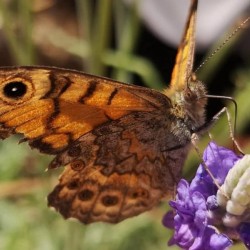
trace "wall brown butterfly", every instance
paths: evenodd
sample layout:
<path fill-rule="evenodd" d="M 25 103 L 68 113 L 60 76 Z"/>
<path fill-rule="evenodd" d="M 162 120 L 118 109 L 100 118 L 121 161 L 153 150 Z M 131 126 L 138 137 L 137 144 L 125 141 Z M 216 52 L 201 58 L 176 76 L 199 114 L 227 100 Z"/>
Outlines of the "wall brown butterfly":
<path fill-rule="evenodd" d="M 48 197 L 48 205 L 55 208 L 66 218 L 73 217 L 84 223 L 100 221 L 115 223 L 150 209 L 158 203 L 165 196 L 172 193 L 181 175 L 181 170 L 190 146 L 191 136 L 194 132 L 198 132 L 204 123 L 204 108 L 206 104 L 206 93 L 204 85 L 192 77 L 192 69 L 194 53 L 194 41 L 197 4 L 197 0 L 192 0 L 190 12 L 184 35 L 179 48 L 172 76 L 170 87 L 162 92 L 126 84 L 109 79 L 95 76 L 72 70 L 46 67 L 8 67 L 0 69 L 0 138 L 4 139 L 13 134 L 22 134 L 31 147 L 39 149 L 43 153 L 55 155 L 54 160 L 49 164 L 49 169 L 66 166 L 57 185 Z"/>

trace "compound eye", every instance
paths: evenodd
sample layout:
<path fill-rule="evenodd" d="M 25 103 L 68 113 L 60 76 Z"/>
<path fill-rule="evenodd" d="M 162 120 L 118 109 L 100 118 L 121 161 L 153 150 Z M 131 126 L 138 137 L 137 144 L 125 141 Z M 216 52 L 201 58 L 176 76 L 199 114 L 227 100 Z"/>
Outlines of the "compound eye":
<path fill-rule="evenodd" d="M 6 84 L 3 89 L 3 92 L 6 97 L 12 99 L 17 99 L 21 98 L 26 94 L 27 90 L 27 85 L 24 83 L 20 81 L 14 81 Z"/>

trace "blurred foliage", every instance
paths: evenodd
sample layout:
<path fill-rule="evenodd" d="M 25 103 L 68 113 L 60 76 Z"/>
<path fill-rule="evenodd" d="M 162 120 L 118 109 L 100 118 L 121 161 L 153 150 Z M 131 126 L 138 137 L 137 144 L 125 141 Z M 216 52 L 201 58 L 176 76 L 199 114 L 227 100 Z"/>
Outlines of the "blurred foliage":
<path fill-rule="evenodd" d="M 59 1 L 53 0 L 12 0 L 6 1 L 0 0 L 0 44 L 1 58 L 0 65 L 29 65 L 40 64 L 79 69 L 83 69 L 88 72 L 101 75 L 108 75 L 121 81 L 132 82 L 134 74 L 138 76 L 145 85 L 157 89 L 162 89 L 164 85 L 161 76 L 154 65 L 142 56 L 135 53 L 138 39 L 140 35 L 140 22 L 138 17 L 136 4 L 129 9 L 124 6 L 120 1 L 95 1 L 94 5 L 92 0 Z M 44 172 L 51 158 L 43 156 L 28 147 L 26 143 L 17 144 L 19 137 L 12 137 L 0 143 L 0 249 L 17 250 L 15 249 L 36 250 L 44 249 L 49 250 L 77 249 L 138 250 L 167 249 L 167 242 L 171 233 L 161 226 L 161 219 L 167 208 L 166 204 L 135 218 L 127 220 L 115 226 L 102 223 L 85 226 L 73 221 L 64 221 L 60 216 L 47 208 L 45 198 L 52 188 L 61 170 L 49 172 Z M 250 104 L 250 71 L 248 66 L 234 72 L 229 72 L 235 83 L 235 98 L 238 104 L 237 123 L 238 132 L 246 131 L 249 125 L 250 115 L 248 108 Z M 230 142 L 227 122 L 224 116 L 211 132 L 219 143 L 224 145 Z M 194 165 L 194 158 L 197 166 L 198 158 L 191 153 L 187 162 L 188 166 Z M 204 73 L 205 77 L 216 73 L 205 65 L 202 70 L 210 69 Z M 218 58 L 222 63 L 225 54 L 219 53 L 213 58 Z M 185 169 L 186 175 L 190 175 L 194 172 L 189 167 Z M 199 142 L 204 148 L 209 139 L 205 136 L 205 141 Z M 250 147 L 248 141 L 244 140 L 246 147 Z"/>

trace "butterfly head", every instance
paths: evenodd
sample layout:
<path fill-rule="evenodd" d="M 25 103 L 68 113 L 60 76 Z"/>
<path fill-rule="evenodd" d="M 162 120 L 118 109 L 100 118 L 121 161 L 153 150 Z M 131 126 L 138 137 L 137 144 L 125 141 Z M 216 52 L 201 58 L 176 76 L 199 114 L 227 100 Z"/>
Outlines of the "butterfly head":
<path fill-rule="evenodd" d="M 183 101 L 185 106 L 190 106 L 194 108 L 197 105 L 204 108 L 207 103 L 206 94 L 206 89 L 203 83 L 202 82 L 197 80 L 196 78 L 192 77 L 188 82 L 183 92 Z"/>
<path fill-rule="evenodd" d="M 193 123 L 194 128 L 200 127 L 204 122 L 205 118 L 205 107 L 207 103 L 206 93 L 206 89 L 203 83 L 194 78 L 191 78 L 182 94 L 183 96 L 182 100 L 182 104 L 184 111 L 186 115 L 187 122 L 191 122 L 192 125 Z"/>
<path fill-rule="evenodd" d="M 163 92 L 170 98 L 173 105 L 173 113 L 185 122 L 191 129 L 195 130 L 200 127 L 204 123 L 205 117 L 205 107 L 207 103 L 206 93 L 206 89 L 203 83 L 199 81 L 193 76 L 188 79 L 185 85 L 183 83 L 183 88 L 173 91 L 171 87 Z"/>

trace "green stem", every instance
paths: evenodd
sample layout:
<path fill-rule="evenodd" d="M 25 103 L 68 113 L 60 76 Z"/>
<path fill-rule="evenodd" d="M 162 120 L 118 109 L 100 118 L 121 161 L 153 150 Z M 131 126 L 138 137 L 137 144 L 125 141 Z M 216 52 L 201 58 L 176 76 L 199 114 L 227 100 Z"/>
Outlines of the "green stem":
<path fill-rule="evenodd" d="M 138 11 L 136 3 L 132 5 L 131 6 L 129 11 L 125 12 L 124 9 L 125 9 L 123 5 L 119 2 L 114 2 L 115 13 L 119 13 L 115 16 L 116 23 L 115 21 L 116 27 L 116 41 L 118 45 L 118 49 L 120 53 L 121 51 L 125 56 L 125 53 L 130 54 L 132 54 L 135 48 L 139 33 L 140 24 L 138 15 Z M 114 78 L 125 82 L 129 81 L 129 76 L 127 71 L 121 68 L 114 68 L 114 70 L 112 76 Z"/>
<path fill-rule="evenodd" d="M 104 52 L 108 45 L 110 36 L 111 24 L 111 20 L 112 0 L 107 0 L 103 1 L 98 1 L 97 4 L 97 8 L 95 18 L 95 22 L 93 26 L 93 34 L 91 46 L 91 52 L 92 56 L 90 59 L 91 67 L 90 72 L 93 73 L 100 75 L 105 75 L 105 67 L 102 62 L 101 59 Z"/>
<path fill-rule="evenodd" d="M 23 0 L 18 2 L 19 4 L 18 15 L 22 21 L 22 42 L 20 47 L 22 47 L 21 50 L 26 52 L 22 54 L 22 56 L 21 60 L 23 64 L 34 64 L 35 60 L 34 45 L 33 47 L 32 33 L 33 23 L 31 9 L 31 2 L 28 0 Z"/>
<path fill-rule="evenodd" d="M 80 37 L 80 41 L 77 41 L 85 45 L 85 53 L 83 54 L 90 54 L 90 50 L 92 42 L 91 32 L 91 28 L 93 23 L 93 7 L 91 3 L 92 0 L 87 0 L 81 1 L 83 0 L 78 0 L 76 1 L 77 9 L 77 16 L 78 20 Z M 91 69 L 90 62 L 90 58 L 87 59 L 87 61 L 85 57 L 83 58 L 82 58 L 85 70 L 89 73 Z"/>

